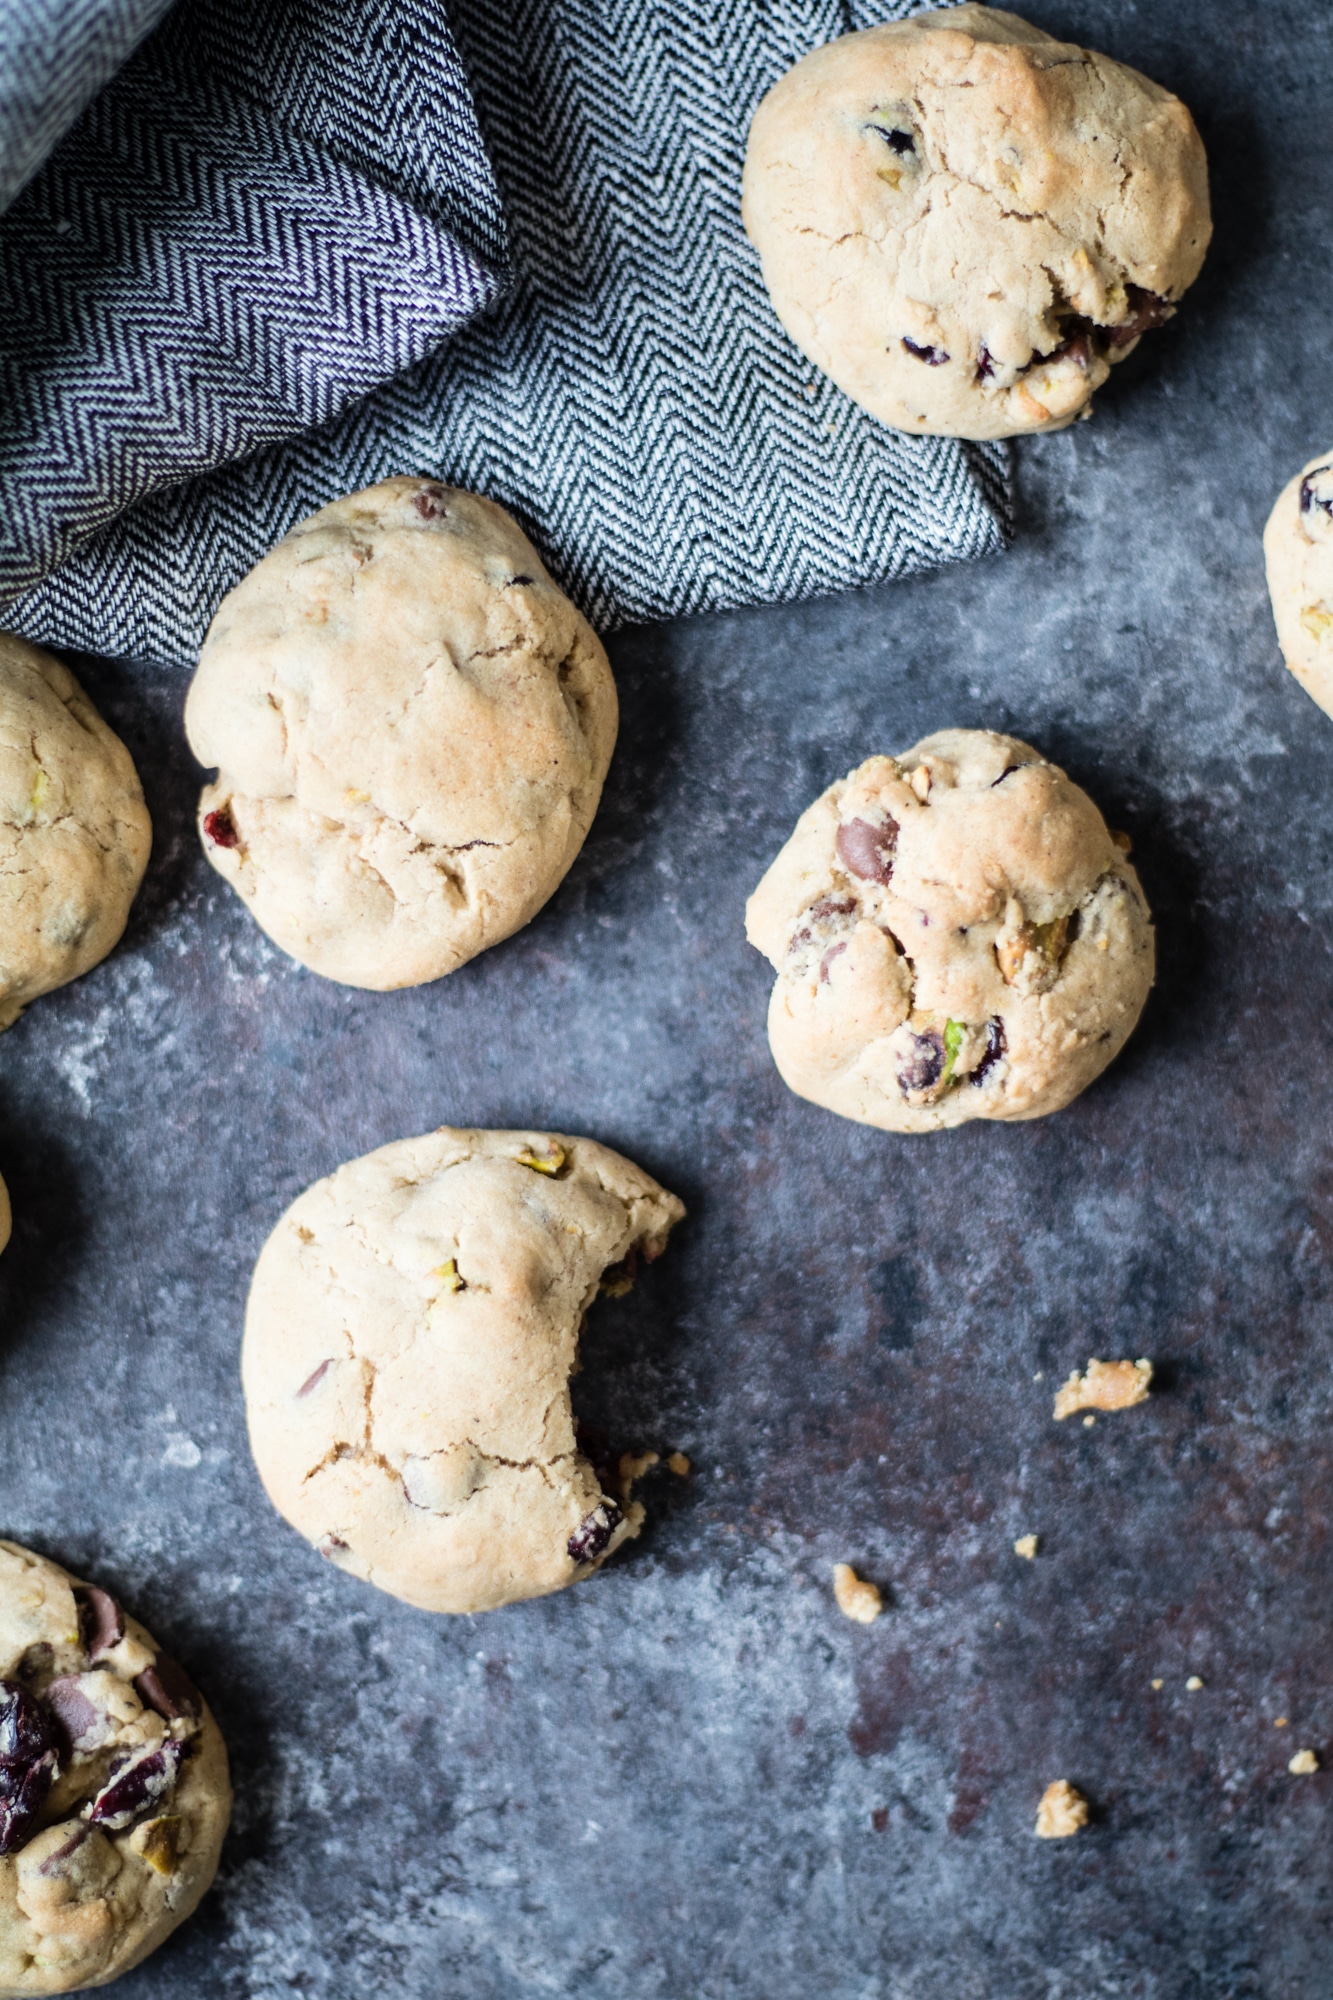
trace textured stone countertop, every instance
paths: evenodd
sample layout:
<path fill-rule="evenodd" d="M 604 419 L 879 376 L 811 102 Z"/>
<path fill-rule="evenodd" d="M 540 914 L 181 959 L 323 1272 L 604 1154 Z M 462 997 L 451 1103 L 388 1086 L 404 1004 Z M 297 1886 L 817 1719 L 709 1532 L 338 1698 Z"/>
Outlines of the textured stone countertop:
<path fill-rule="evenodd" d="M 1209 144 L 1216 245 L 1184 312 L 1119 371 L 1093 422 L 1018 450 L 1021 532 L 1011 555 L 903 586 L 616 637 L 624 730 L 601 814 L 565 889 L 529 929 L 439 986 L 377 998 L 306 976 L 272 949 L 198 854 L 177 672 L 76 661 L 140 765 L 156 827 L 155 855 L 123 949 L 80 984 L 38 1004 L 0 1043 L 0 1163 L 14 1193 L 16 1240 L 0 1264 L 2 1529 L 116 1588 L 204 1684 L 230 1740 L 238 1804 L 218 1887 L 193 1923 L 117 1990 L 124 2000 L 278 2000 L 284 1995 L 493 2000 L 1328 2000 L 1332 1776 L 1288 1777 L 1293 1749 L 1333 1750 L 1333 1446 L 1333 728 L 1280 666 L 1264 590 L 1259 533 L 1279 486 L 1333 435 L 1333 10 L 1326 0 L 1033 0 L 1033 19 L 1132 62 L 1186 96 Z M 563 1126 L 615 1144 L 685 1197 L 690 1219 L 631 1296 L 594 1312 L 576 1405 L 621 1445 L 687 1452 L 690 1477 L 652 1476 L 645 1536 L 586 1587 L 474 1620 L 423 1616 L 331 1570 L 270 1512 L 246 1450 L 236 1357 L 251 1261 L 286 1202 L 345 1157 L 442 1122 Z M 807 801 L 856 760 L 950 722 L 1016 731 L 1058 758 L 1128 832 L 1159 925 L 1160 983 L 1128 1051 L 1074 1107 L 1047 1122 L 904 1141 L 841 1122 L 785 1093 L 765 1050 L 766 966 L 743 940 L 743 899 Z M 1087 1428 L 1050 1421 L 1053 1386 L 1091 1354 L 1153 1356 L 1159 1384 L 1148 1406 Z M 1038 1795 L 1061 1775 L 1088 1793 L 1095 1820 L 1076 1841 L 1033 1840 Z M 843 1558 L 883 1585 L 889 1609 L 869 1628 L 837 1614 L 829 1572 Z"/>

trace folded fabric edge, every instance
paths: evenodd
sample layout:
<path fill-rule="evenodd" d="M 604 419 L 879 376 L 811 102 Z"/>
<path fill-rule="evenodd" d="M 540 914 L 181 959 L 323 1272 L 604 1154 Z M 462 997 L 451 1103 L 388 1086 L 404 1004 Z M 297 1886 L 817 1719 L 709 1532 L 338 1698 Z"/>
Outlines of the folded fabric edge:
<path fill-rule="evenodd" d="M 145 591 L 139 583 L 142 565 L 131 531 L 145 516 L 139 508 L 117 518 L 83 544 L 77 555 L 33 588 L 0 604 L 0 626 L 42 645 L 102 657 L 114 657 L 172 670 L 193 663 L 218 603 L 246 572 L 245 562 L 222 580 L 207 604 L 197 604 L 192 617 L 169 626 L 160 609 L 161 591 Z M 608 602 L 590 602 L 556 552 L 545 546 L 538 522 L 526 522 L 558 583 L 570 591 L 602 634 L 683 618 L 753 609 L 779 602 L 810 602 L 919 575 L 1005 552 L 1015 534 L 1011 445 L 1002 442 L 962 446 L 979 504 L 954 546 L 939 546 L 920 558 L 896 562 L 851 582 L 812 583 L 777 598 L 767 592 L 728 591 L 706 601 L 645 614 Z M 173 541 L 160 519 L 150 528 L 148 546 L 159 556 Z M 156 502 L 187 501 L 189 481 L 155 494 Z M 114 578 L 117 585 L 112 601 L 95 614 L 89 612 Z"/>

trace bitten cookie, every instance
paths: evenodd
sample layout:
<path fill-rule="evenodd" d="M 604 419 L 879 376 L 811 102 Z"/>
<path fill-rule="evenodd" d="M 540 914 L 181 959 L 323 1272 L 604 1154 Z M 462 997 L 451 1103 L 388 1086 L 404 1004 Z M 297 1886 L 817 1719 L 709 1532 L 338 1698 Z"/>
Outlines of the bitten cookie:
<path fill-rule="evenodd" d="M 100 717 L 67 668 L 50 654 L 12 635 L 0 634 L 0 1031 L 11 1025 L 30 1001 L 81 976 L 108 955 L 120 939 L 148 860 L 152 832 L 138 777 L 128 751 Z"/>
<path fill-rule="evenodd" d="M 979 1118 L 1029 1119 L 1060 1109 L 1100 1073 L 1118 1052 L 1139 1017 L 1154 976 L 1154 934 L 1138 879 L 1092 802 L 1056 767 L 1015 738 L 956 729 L 932 735 L 898 758 L 874 756 L 812 804 L 748 902 L 747 935 L 778 970 L 767 1021 L 777 1069 L 793 1091 L 844 1116 L 897 1132 L 929 1131 Z"/>
<path fill-rule="evenodd" d="M 13 1543 L 0 1542 L 0 2000 L 103 1986 L 145 1958 L 192 1912 L 214 1877 L 232 1803 L 225 1746 L 204 1700 L 182 1671 L 108 1593 Z"/>
<path fill-rule="evenodd" d="M 640 1526 L 643 1510 L 608 1497 L 576 1445 L 568 1386 L 584 1317 L 601 1289 L 626 1290 L 638 1256 L 659 1256 L 683 1205 L 630 1162 L 590 1140 L 543 1133 L 443 1129 L 357 1158 L 301 1195 L 274 1229 L 256 1265 L 246 1319 L 242 1369 L 252 1448 L 264 1485 L 277 1509 L 333 1563 L 411 1603 L 432 1611 L 472 1612 L 551 1592 L 585 1576 Z"/>
<path fill-rule="evenodd" d="M 1287 665 L 1305 689 L 1324 710 L 1333 715 L 1333 451 L 1311 461 L 1283 490 L 1266 525 L 1264 542 L 1269 588 L 1279 641 Z"/>
<path fill-rule="evenodd" d="M 743 214 L 776 312 L 799 347 L 851 397 L 884 422 L 905 431 L 987 439 L 1062 428 L 1089 408 L 1092 395 L 1144 332 L 1160 324 L 1198 275 L 1211 234 L 1205 154 L 1188 109 L 1166 90 L 1108 58 L 1057 41 L 1014 15 L 969 3 L 848 35 L 808 54 L 767 94 L 753 119 L 744 171 Z"/>
<path fill-rule="evenodd" d="M 315 971 L 350 985 L 385 990 L 437 979 L 520 928 L 547 902 L 576 857 L 594 816 L 616 737 L 617 701 L 608 659 L 593 631 L 551 580 L 519 526 L 494 503 L 428 480 L 398 477 L 330 505 L 296 527 L 224 600 L 209 631 L 186 705 L 186 731 L 197 758 L 220 774 L 202 793 L 200 819 L 205 852 L 278 946 Z"/>

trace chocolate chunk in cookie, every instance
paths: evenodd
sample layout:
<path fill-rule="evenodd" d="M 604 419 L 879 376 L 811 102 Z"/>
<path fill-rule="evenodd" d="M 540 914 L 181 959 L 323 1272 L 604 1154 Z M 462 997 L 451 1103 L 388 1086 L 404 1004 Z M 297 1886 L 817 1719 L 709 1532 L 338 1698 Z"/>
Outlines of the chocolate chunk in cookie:
<path fill-rule="evenodd" d="M 1012 14 L 969 3 L 881 25 L 827 43 L 806 56 L 768 93 L 752 121 L 744 175 L 743 213 L 776 311 L 798 346 L 855 400 L 886 423 L 907 431 L 985 439 L 1061 428 L 1088 411 L 1111 366 L 1169 317 L 1199 272 L 1211 233 L 1205 157 L 1191 114 L 1171 93 L 1110 59 L 1056 40 Z"/>

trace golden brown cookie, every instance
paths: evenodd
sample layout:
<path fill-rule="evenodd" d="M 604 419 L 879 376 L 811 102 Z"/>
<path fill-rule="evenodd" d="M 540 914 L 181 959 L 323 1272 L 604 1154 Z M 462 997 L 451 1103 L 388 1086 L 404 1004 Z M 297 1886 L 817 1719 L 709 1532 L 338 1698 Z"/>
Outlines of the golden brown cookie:
<path fill-rule="evenodd" d="M 1328 713 L 1333 714 L 1333 451 L 1311 460 L 1282 492 L 1267 523 L 1264 540 L 1269 590 L 1280 644 L 1287 665 L 1311 697 Z"/>
<path fill-rule="evenodd" d="M 1152 924 L 1136 875 L 1088 796 L 1029 745 L 990 732 L 958 730 L 933 734 L 900 757 L 873 756 L 808 808 L 746 907 L 748 936 L 778 970 L 767 1023 L 779 1073 L 795 1092 L 849 1118 L 903 1133 L 934 1130 L 977 1118 L 1028 1119 L 1061 1109 L 1105 1068 L 1126 1040 L 1142 1010 L 1155 972 Z"/>
<path fill-rule="evenodd" d="M 120 939 L 148 860 L 152 832 L 138 777 L 128 751 L 100 717 L 68 669 L 50 654 L 12 635 L 0 634 L 0 1031 L 11 1025 L 30 1001 L 82 975 L 106 957 Z"/>
<path fill-rule="evenodd" d="M 192 1912 L 214 1877 L 232 1803 L 225 1746 L 207 1705 L 182 1670 L 107 1593 L 14 1543 L 0 1542 L 0 2000 L 101 1987 L 149 1956 Z"/>
<path fill-rule="evenodd" d="M 336 1565 L 428 1611 L 471 1612 L 554 1591 L 586 1575 L 639 1528 L 643 1512 L 608 1495 L 575 1441 L 569 1386 L 584 1317 L 602 1288 L 627 1289 L 638 1257 L 655 1259 L 684 1208 L 631 1162 L 590 1140 L 558 1134 L 445 1129 L 356 1158 L 302 1194 L 274 1229 L 256 1265 L 246 1319 L 243 1374 L 252 1448 L 264 1486 L 277 1509 Z"/>
<path fill-rule="evenodd" d="M 312 970 L 354 986 L 385 990 L 436 979 L 517 930 L 547 902 L 577 856 L 596 810 L 617 730 L 616 692 L 605 652 L 589 625 L 555 585 L 519 526 L 496 504 L 428 480 L 398 477 L 332 504 L 299 525 L 224 600 L 209 631 L 186 705 L 186 730 L 196 756 L 219 775 L 203 792 L 199 817 L 206 854 L 278 945 Z"/>
<path fill-rule="evenodd" d="M 856 401 L 889 425 L 908 431 L 986 439 L 1061 428 L 1088 409 L 1093 392 L 1145 332 L 1161 323 L 1197 276 L 1211 235 L 1205 154 L 1187 108 L 1166 90 L 1108 58 L 1057 41 L 1013 14 L 968 4 L 849 34 L 812 52 L 770 90 L 753 119 L 745 167 L 743 212 L 776 312 L 799 347 Z"/>

